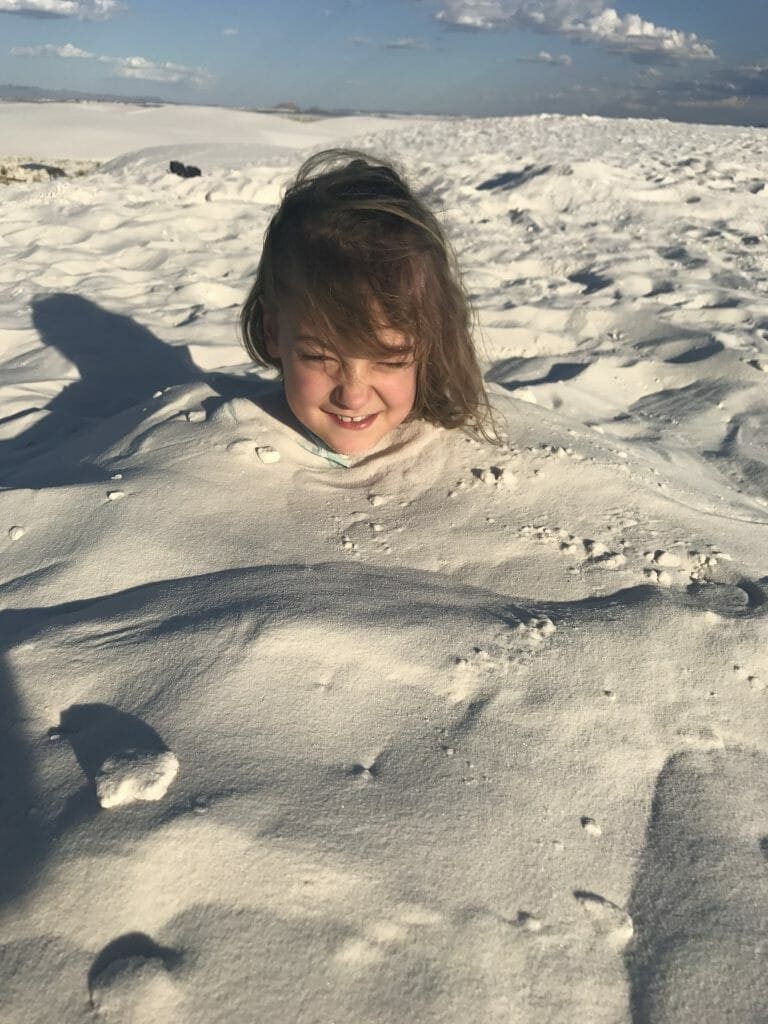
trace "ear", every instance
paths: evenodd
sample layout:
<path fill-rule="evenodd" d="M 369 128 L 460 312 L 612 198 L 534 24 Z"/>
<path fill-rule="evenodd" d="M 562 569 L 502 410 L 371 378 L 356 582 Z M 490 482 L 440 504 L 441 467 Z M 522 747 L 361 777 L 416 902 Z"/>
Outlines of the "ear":
<path fill-rule="evenodd" d="M 279 359 L 280 355 L 277 340 L 277 330 L 276 319 L 266 309 L 262 309 L 262 327 L 265 344 L 268 354 L 275 359 Z"/>

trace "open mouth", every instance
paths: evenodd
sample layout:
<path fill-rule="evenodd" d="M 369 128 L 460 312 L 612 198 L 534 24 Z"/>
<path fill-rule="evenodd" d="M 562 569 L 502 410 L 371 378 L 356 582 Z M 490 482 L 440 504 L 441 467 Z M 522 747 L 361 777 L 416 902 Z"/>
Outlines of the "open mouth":
<path fill-rule="evenodd" d="M 370 426 L 379 414 L 375 413 L 363 416 L 344 416 L 333 413 L 327 413 L 340 427 L 350 430 L 362 430 Z"/>

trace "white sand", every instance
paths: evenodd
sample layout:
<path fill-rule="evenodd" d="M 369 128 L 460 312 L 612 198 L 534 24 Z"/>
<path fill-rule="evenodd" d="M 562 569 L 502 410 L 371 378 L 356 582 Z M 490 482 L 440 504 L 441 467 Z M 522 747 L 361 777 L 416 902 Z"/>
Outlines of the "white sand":
<path fill-rule="evenodd" d="M 3 1022 L 447 1022 L 742 1023 L 768 1020 L 765 938 L 768 921 L 768 460 L 767 135 L 764 131 L 580 118 L 297 122 L 206 109 L 0 105 L 5 150 L 38 158 L 109 159 L 95 175 L 5 189 L 0 242 L 0 467 L 2 779 L 0 877 L 0 1000 Z M 417 424 L 347 471 L 320 462 L 281 419 L 274 385 L 245 366 L 234 326 L 279 189 L 308 151 L 341 140 L 399 158 L 445 215 L 482 322 L 488 378 L 510 440 L 501 450 Z M 170 158 L 201 166 L 202 177 L 183 180 L 166 172 Z M 110 775 L 120 799 L 98 805 Z"/>

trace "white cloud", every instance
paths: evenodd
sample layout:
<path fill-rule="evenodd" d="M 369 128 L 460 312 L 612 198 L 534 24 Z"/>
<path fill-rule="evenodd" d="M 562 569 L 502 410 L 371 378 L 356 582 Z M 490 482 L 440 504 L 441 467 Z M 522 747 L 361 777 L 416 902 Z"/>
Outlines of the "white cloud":
<path fill-rule="evenodd" d="M 371 46 L 389 50 L 427 50 L 431 48 L 428 43 L 421 39 L 413 37 L 402 37 L 391 40 L 377 40 L 368 36 L 351 36 L 347 41 L 352 45 L 362 47 Z"/>
<path fill-rule="evenodd" d="M 203 68 L 193 68 L 171 62 L 154 62 L 138 56 L 119 58 L 113 60 L 117 73 L 121 77 L 157 82 L 192 85 L 201 88 L 211 84 L 214 79 L 210 72 Z"/>
<path fill-rule="evenodd" d="M 581 42 L 591 42 L 610 50 L 641 56 L 675 60 L 714 59 L 715 53 L 697 35 L 656 25 L 637 14 L 620 15 L 614 8 L 605 6 L 604 0 L 442 0 L 442 6 L 435 16 L 437 20 L 453 28 L 496 30 L 519 28 L 560 35 Z"/>
<path fill-rule="evenodd" d="M 573 63 L 572 58 L 568 55 L 553 55 L 547 51 L 542 50 L 537 55 L 528 57 L 522 57 L 518 58 L 518 62 L 529 63 L 539 63 L 566 67 L 570 67 Z"/>
<path fill-rule="evenodd" d="M 385 49 L 416 50 L 423 50 L 429 47 L 423 40 L 411 37 L 406 37 L 385 42 L 382 44 Z"/>
<path fill-rule="evenodd" d="M 111 66 L 118 77 L 163 83 L 189 85 L 199 88 L 207 87 L 213 83 L 214 77 L 207 69 L 199 67 L 190 67 L 172 62 L 155 62 L 140 56 L 133 56 L 124 58 L 99 55 L 83 50 L 69 43 L 62 46 L 50 44 L 12 48 L 10 52 L 13 56 L 28 57 L 51 57 L 63 59 L 73 58 L 88 59 Z"/>
<path fill-rule="evenodd" d="M 227 27 L 222 30 L 222 34 L 225 36 L 235 36 L 239 35 L 239 29 L 230 27 Z"/>
<path fill-rule="evenodd" d="M 75 18 L 82 20 L 107 20 L 125 8 L 119 0 L 0 0 L 0 14 L 7 13 L 34 17 Z"/>
<path fill-rule="evenodd" d="M 688 116 L 695 110 L 703 118 L 718 117 L 728 119 L 729 114 L 752 108 L 756 112 L 753 116 L 762 120 L 766 117 L 765 105 L 768 95 L 768 69 L 761 65 L 747 66 L 727 66 L 713 62 L 703 74 L 690 75 L 687 69 L 674 68 L 664 76 L 644 74 L 625 91 L 618 89 L 614 95 L 614 100 L 627 111 L 666 116 L 679 116 L 682 111 Z"/>
<path fill-rule="evenodd" d="M 70 58 L 91 59 L 96 58 L 94 54 L 68 43 L 61 46 L 56 46 L 52 44 L 44 44 L 35 46 L 19 47 L 15 47 L 10 50 L 10 53 L 15 56 L 35 57 L 39 56 L 63 58 L 65 59 Z"/>

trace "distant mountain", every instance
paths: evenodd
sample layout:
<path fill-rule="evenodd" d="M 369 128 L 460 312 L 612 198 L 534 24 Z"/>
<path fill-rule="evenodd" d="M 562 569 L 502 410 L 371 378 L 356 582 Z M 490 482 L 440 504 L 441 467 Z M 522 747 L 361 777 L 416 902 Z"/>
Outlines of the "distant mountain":
<path fill-rule="evenodd" d="M 0 102 L 52 102 L 75 101 L 90 101 L 113 102 L 150 105 L 171 105 L 173 101 L 164 100 L 158 97 L 84 93 L 70 90 L 46 89 L 36 87 L 8 84 L 0 85 Z"/>
<path fill-rule="evenodd" d="M 0 102 L 107 102 L 133 104 L 149 106 L 166 105 L 210 105 L 201 103 L 186 103 L 153 96 L 130 96 L 101 93 L 86 93 L 63 89 L 44 89 L 36 87 L 8 84 L 0 85 Z M 369 114 L 386 117 L 403 115 L 384 111 L 368 111 L 351 108 L 327 109 L 314 106 L 303 108 L 290 101 L 285 101 L 275 106 L 248 106 L 228 108 L 265 113 L 272 113 L 299 120 L 312 120 L 320 118 L 341 117 L 359 114 Z"/>

